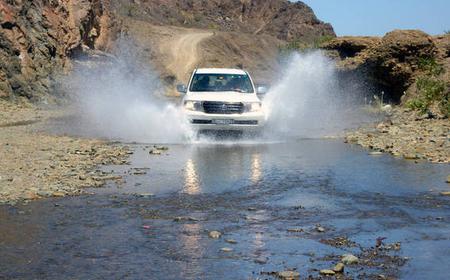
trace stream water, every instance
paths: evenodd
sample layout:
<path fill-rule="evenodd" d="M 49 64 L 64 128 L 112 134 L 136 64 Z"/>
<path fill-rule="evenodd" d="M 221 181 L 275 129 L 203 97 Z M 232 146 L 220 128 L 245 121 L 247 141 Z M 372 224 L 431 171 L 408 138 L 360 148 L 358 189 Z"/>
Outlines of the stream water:
<path fill-rule="evenodd" d="M 346 266 L 344 276 L 348 278 L 371 279 L 390 277 L 405 279 L 448 279 L 447 269 L 450 264 L 450 206 L 448 197 L 440 196 L 439 192 L 450 189 L 445 181 L 450 166 L 413 162 L 386 155 L 370 156 L 361 148 L 344 144 L 339 140 L 303 140 L 267 143 L 238 142 L 170 145 L 163 155 L 149 155 L 152 145 L 132 144 L 133 153 L 128 166 L 106 166 L 103 171 L 123 175 L 123 181 L 118 184 L 111 182 L 104 188 L 91 190 L 95 195 L 37 201 L 25 206 L 0 206 L 0 279 L 273 279 L 277 270 L 297 269 L 301 279 L 320 276 L 318 270 L 333 267 L 344 253 L 351 253 L 360 258 L 360 263 Z M 212 239 L 207 235 L 212 229 L 222 232 L 221 239 Z M 382 247 L 375 248 L 377 237 L 385 237 Z"/>

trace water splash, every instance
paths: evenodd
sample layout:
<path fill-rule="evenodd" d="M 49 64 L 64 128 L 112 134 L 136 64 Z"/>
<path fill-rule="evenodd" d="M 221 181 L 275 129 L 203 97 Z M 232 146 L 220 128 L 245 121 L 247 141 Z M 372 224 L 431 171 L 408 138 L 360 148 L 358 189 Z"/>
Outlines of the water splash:
<path fill-rule="evenodd" d="M 177 102 L 169 102 L 163 95 L 164 89 L 157 73 L 146 63 L 142 61 L 142 56 L 136 47 L 126 40 L 119 40 L 116 50 L 116 58 L 106 64 L 89 67 L 89 63 L 77 67 L 64 83 L 74 101 L 76 120 L 69 127 L 70 133 L 85 135 L 129 142 L 152 143 L 196 143 L 249 144 L 288 141 L 298 138 L 314 138 L 340 134 L 344 129 L 360 123 L 361 117 L 354 97 L 345 86 L 340 85 L 334 63 L 319 51 L 303 54 L 295 53 L 287 61 L 282 77 L 264 99 L 264 107 L 267 112 L 267 125 L 261 137 L 243 137 L 222 140 L 211 137 L 195 138 Z"/>
<path fill-rule="evenodd" d="M 345 85 L 340 85 L 335 63 L 320 51 L 315 51 L 307 53 L 294 53 L 288 60 L 281 79 L 271 90 L 264 99 L 264 106 L 267 112 L 267 125 L 264 137 L 288 139 L 294 137 L 314 138 L 341 134 L 344 129 L 355 126 L 362 118 L 357 95 Z"/>
<path fill-rule="evenodd" d="M 90 67 L 91 62 L 79 64 L 70 76 L 65 79 L 64 84 L 74 102 L 76 122 L 72 122 L 71 128 L 74 133 L 130 142 L 165 143 L 178 143 L 186 140 L 186 136 L 190 133 L 183 115 L 181 111 L 175 102 L 169 102 L 162 94 L 164 89 L 156 73 L 148 64 L 142 62 L 142 56 L 134 45 L 123 38 L 117 44 L 116 58 L 111 61 Z"/>

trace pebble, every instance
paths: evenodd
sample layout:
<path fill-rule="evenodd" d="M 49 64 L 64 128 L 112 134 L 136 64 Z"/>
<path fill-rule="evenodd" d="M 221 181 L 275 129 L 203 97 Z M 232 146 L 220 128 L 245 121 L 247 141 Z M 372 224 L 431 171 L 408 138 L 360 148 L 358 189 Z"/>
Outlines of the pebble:
<path fill-rule="evenodd" d="M 220 249 L 220 251 L 225 252 L 232 252 L 233 250 L 233 249 L 228 247 L 224 247 Z"/>
<path fill-rule="evenodd" d="M 296 271 L 280 271 L 282 272 L 278 272 L 277 275 L 280 278 L 286 280 L 298 280 L 300 276 L 300 273 Z"/>
<path fill-rule="evenodd" d="M 232 244 L 237 244 L 238 242 L 236 240 L 232 239 L 226 239 L 225 242 Z"/>
<path fill-rule="evenodd" d="M 65 195 L 65 193 L 57 191 L 55 192 L 53 192 L 52 195 L 54 197 L 64 197 Z"/>
<path fill-rule="evenodd" d="M 210 231 L 212 232 L 208 232 L 210 233 L 208 234 L 210 238 L 217 239 L 219 239 L 220 238 L 222 234 L 220 232 L 216 231 Z"/>
<path fill-rule="evenodd" d="M 336 272 L 332 270 L 328 269 L 322 269 L 324 270 L 320 270 L 320 274 L 325 275 L 335 275 Z"/>
<path fill-rule="evenodd" d="M 450 196 L 450 191 L 445 191 L 447 192 L 441 192 L 440 194 L 444 196 Z"/>
<path fill-rule="evenodd" d="M 325 232 L 325 229 L 322 227 L 321 226 L 317 226 L 316 228 L 317 232 L 321 232 L 319 233 Z"/>
<path fill-rule="evenodd" d="M 378 151 L 373 151 L 375 152 L 371 152 L 368 154 L 374 156 L 377 155 L 383 155 L 383 153 Z"/>
<path fill-rule="evenodd" d="M 289 232 L 296 232 L 297 233 L 305 231 L 301 228 L 291 228 L 286 230 Z"/>
<path fill-rule="evenodd" d="M 446 180 L 447 181 L 445 182 L 450 184 L 450 175 L 448 175 Z"/>
<path fill-rule="evenodd" d="M 150 150 L 149 153 L 149 154 L 156 155 L 162 155 L 162 152 L 160 150 L 152 149 L 154 150 Z"/>
<path fill-rule="evenodd" d="M 153 193 L 140 193 L 142 194 L 138 194 L 138 196 L 146 198 L 150 197 L 154 195 Z"/>
<path fill-rule="evenodd" d="M 166 151 L 170 149 L 166 146 L 156 146 L 155 144 L 154 149 L 161 151 Z"/>
<path fill-rule="evenodd" d="M 333 271 L 339 273 L 344 271 L 344 267 L 345 267 L 343 263 L 339 263 L 335 265 L 333 269 Z"/>
<path fill-rule="evenodd" d="M 52 196 L 52 192 L 48 191 L 38 191 L 37 194 L 38 195 L 42 197 L 48 197 Z"/>
<path fill-rule="evenodd" d="M 404 157 L 404 159 L 412 160 L 419 159 L 419 156 L 416 154 L 406 154 L 402 157 Z"/>
<path fill-rule="evenodd" d="M 355 264 L 359 262 L 359 261 L 358 257 L 355 256 L 351 254 L 345 254 L 344 256 L 343 254 L 341 261 L 346 265 Z"/>
<path fill-rule="evenodd" d="M 266 257 L 259 257 L 253 261 L 255 261 L 255 263 L 260 264 L 266 264 L 268 260 Z"/>

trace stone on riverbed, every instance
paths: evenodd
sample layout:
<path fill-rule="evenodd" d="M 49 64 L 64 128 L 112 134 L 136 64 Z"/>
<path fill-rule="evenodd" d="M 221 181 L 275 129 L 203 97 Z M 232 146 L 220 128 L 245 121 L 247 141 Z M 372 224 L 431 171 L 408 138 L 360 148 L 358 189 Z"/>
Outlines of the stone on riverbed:
<path fill-rule="evenodd" d="M 282 272 L 277 272 L 277 277 L 278 277 L 284 280 L 298 280 L 300 276 L 299 272 L 295 271 L 280 271 Z"/>
<path fill-rule="evenodd" d="M 154 155 L 162 155 L 162 154 L 161 150 L 153 149 L 149 151 L 149 154 Z"/>
<path fill-rule="evenodd" d="M 224 247 L 220 249 L 220 251 L 225 252 L 232 252 L 233 250 L 233 249 L 228 247 Z"/>
<path fill-rule="evenodd" d="M 343 255 L 341 260 L 345 265 L 349 265 L 358 263 L 359 261 L 358 257 L 355 256 L 351 254 L 347 254 Z"/>
<path fill-rule="evenodd" d="M 344 267 L 345 267 L 343 263 L 339 263 L 335 265 L 333 269 L 333 271 L 339 273 L 344 271 Z"/>
<path fill-rule="evenodd" d="M 220 238 L 222 234 L 220 232 L 216 231 L 210 231 L 212 232 L 208 232 L 210 233 L 208 234 L 210 238 L 214 239 L 218 239 Z"/>
<path fill-rule="evenodd" d="M 325 275 L 335 275 L 335 271 L 328 269 L 322 269 L 324 270 L 320 270 L 320 274 Z"/>

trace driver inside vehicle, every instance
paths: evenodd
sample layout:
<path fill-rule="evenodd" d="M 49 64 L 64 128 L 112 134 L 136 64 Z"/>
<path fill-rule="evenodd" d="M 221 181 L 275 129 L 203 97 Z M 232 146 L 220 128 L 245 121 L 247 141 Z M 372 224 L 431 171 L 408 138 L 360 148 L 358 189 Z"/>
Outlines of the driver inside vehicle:
<path fill-rule="evenodd" d="M 242 92 L 244 89 L 244 85 L 241 78 L 236 77 L 234 77 L 228 81 L 227 84 L 226 88 L 229 90 L 234 91 Z"/>
<path fill-rule="evenodd" d="M 204 91 L 208 90 L 209 86 L 210 79 L 209 76 L 204 76 L 198 81 L 197 86 L 198 90 L 203 91 Z"/>

